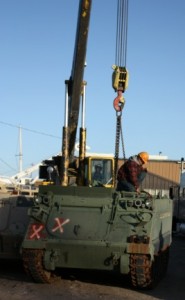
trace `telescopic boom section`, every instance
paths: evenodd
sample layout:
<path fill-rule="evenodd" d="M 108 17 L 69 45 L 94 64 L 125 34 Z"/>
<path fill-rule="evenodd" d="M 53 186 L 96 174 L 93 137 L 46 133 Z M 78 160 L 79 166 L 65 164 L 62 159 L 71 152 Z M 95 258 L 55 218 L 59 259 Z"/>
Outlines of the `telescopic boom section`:
<path fill-rule="evenodd" d="M 83 77 L 85 64 L 88 33 L 90 17 L 91 8 L 92 0 L 80 0 L 77 26 L 75 46 L 74 51 L 73 62 L 70 80 L 69 81 L 69 108 L 68 123 L 69 133 L 68 131 L 69 137 L 69 157 L 73 156 L 75 146 L 76 134 L 78 124 L 80 105 L 80 100 L 82 91 Z"/>

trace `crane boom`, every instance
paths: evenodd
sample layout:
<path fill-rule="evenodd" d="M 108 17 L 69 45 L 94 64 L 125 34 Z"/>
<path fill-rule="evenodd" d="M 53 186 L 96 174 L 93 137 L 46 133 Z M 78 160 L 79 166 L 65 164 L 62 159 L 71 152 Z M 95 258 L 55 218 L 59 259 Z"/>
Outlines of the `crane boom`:
<path fill-rule="evenodd" d="M 92 0 L 80 0 L 79 5 L 78 20 L 76 34 L 76 39 L 75 43 L 73 61 L 71 75 L 69 82 L 69 105 L 68 126 L 69 130 L 68 134 L 69 148 L 69 158 L 74 150 L 76 137 L 76 133 L 78 124 L 79 113 L 80 107 L 80 98 L 82 90 L 82 86 L 85 63 L 88 33 L 89 24 Z"/>

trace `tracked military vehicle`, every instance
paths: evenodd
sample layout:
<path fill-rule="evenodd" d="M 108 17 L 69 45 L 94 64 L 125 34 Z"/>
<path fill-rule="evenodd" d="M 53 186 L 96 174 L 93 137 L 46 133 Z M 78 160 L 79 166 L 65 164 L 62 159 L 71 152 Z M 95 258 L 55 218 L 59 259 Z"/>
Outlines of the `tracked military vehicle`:
<path fill-rule="evenodd" d="M 171 207 L 172 203 L 170 199 L 154 199 L 144 192 L 139 196 L 134 193 L 118 192 L 111 188 L 102 188 L 80 187 L 42 186 L 39 193 L 39 197 L 35 200 L 35 204 L 30 212 L 30 221 L 26 235 L 23 244 L 23 257 L 25 268 L 36 282 L 50 283 L 53 279 L 57 268 L 68 268 L 91 269 L 114 271 L 129 275 L 134 287 L 152 287 L 163 277 L 167 269 L 169 250 L 171 242 Z"/>
<path fill-rule="evenodd" d="M 28 212 L 28 208 L 33 205 L 33 197 L 21 195 L 16 196 L 12 195 L 8 195 L 4 196 L 1 195 L 0 200 L 0 259 L 21 259 L 20 251 L 20 247 L 24 237 L 29 220 Z"/>
<path fill-rule="evenodd" d="M 84 125 L 85 85 L 83 78 L 88 30 L 92 0 L 80 0 L 79 5 L 78 23 L 72 72 L 70 78 L 66 83 L 65 122 L 63 129 L 62 155 L 45 162 L 45 166 L 40 171 L 40 176 L 49 183 L 45 186 L 40 186 L 38 196 L 34 199 L 34 204 L 29 210 L 29 223 L 21 249 L 21 253 L 25 269 L 37 283 L 51 283 L 57 276 L 57 270 L 63 268 L 104 270 L 128 275 L 133 286 L 139 288 L 151 288 L 163 277 L 167 269 L 169 249 L 171 244 L 172 202 L 169 198 L 157 199 L 144 192 L 140 194 L 116 190 L 117 157 L 100 156 L 88 156 L 85 151 L 86 137 L 86 130 Z M 116 67 L 114 77 L 117 83 L 113 86 L 119 91 L 115 103 L 116 108 L 119 113 L 124 102 L 122 96 L 126 82 L 127 73 L 124 67 Z M 80 102 L 82 97 L 82 126 L 80 130 L 80 139 L 79 158 L 74 160 L 74 150 Z M 95 165 L 100 166 L 102 178 L 94 178 Z M 117 130 L 120 134 L 120 118 L 118 118 Z"/>

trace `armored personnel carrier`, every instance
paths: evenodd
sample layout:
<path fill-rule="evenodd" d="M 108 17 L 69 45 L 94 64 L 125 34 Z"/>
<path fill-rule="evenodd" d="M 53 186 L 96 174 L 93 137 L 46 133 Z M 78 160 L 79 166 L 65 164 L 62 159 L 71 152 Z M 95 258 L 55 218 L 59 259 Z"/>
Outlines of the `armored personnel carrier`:
<path fill-rule="evenodd" d="M 122 274 L 128 274 L 134 287 L 148 288 L 154 286 L 165 274 L 167 268 L 169 251 L 171 240 L 172 201 L 169 199 L 157 199 L 151 198 L 147 193 L 141 193 L 139 196 L 134 193 L 120 192 L 116 192 L 115 189 L 100 187 L 99 188 L 83 187 L 41 186 L 39 195 L 30 211 L 30 221 L 23 244 L 22 254 L 25 268 L 36 282 L 50 283 L 55 276 L 55 270 L 58 268 L 68 268 L 91 269 L 103 270 L 120 272 Z"/>

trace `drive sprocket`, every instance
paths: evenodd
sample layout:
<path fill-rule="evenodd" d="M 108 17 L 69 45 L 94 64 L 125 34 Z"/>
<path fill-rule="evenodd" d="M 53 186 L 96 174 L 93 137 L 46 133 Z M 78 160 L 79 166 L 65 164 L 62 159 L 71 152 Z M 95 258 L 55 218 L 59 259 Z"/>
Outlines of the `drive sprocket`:
<path fill-rule="evenodd" d="M 140 254 L 131 254 L 130 257 L 130 277 L 132 285 L 136 288 L 146 289 L 150 289 L 155 287 L 158 283 L 164 276 L 166 274 L 168 263 L 169 252 L 169 248 L 168 247 L 165 251 L 161 251 L 159 254 L 154 256 L 154 260 L 152 260 L 150 255 Z"/>
<path fill-rule="evenodd" d="M 24 249 L 22 254 L 23 260 L 23 265 L 25 270 L 28 275 L 32 277 L 35 282 L 40 283 L 51 283 L 57 279 L 58 278 L 54 272 L 52 271 L 46 270 L 44 267 L 43 260 L 44 254 L 44 250 L 34 249 Z"/>

